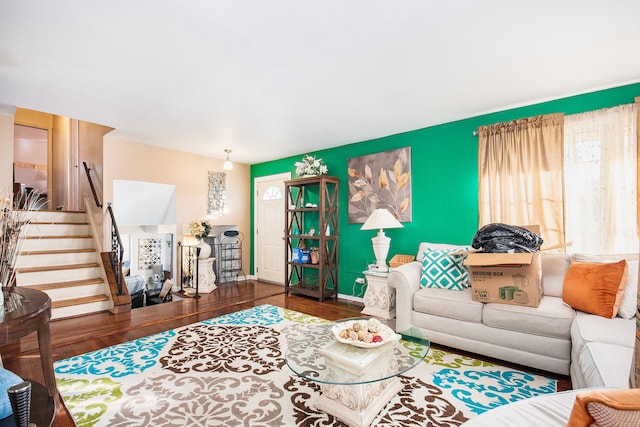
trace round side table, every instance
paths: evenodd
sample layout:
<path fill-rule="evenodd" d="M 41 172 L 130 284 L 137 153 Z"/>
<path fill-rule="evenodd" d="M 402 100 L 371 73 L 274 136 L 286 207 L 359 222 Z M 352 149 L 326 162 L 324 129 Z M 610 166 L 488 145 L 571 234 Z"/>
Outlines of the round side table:
<path fill-rule="evenodd" d="M 4 295 L 4 312 L 0 306 L 0 347 L 9 344 L 37 330 L 40 357 L 47 393 L 57 402 L 58 394 L 53 367 L 49 323 L 51 316 L 51 301 L 48 295 L 41 291 L 24 287 L 17 287 L 2 288 Z"/>

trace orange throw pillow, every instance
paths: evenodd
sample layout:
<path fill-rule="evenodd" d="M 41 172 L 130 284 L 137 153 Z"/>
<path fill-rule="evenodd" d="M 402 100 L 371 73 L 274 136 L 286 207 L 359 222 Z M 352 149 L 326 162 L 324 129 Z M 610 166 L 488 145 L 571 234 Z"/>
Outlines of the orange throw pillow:
<path fill-rule="evenodd" d="M 640 422 L 640 389 L 603 389 L 578 393 L 575 400 L 567 427 L 586 427 L 595 424 L 600 425 L 637 426 Z"/>
<path fill-rule="evenodd" d="M 573 262 L 565 275 L 563 289 L 563 301 L 575 309 L 608 318 L 616 317 L 623 296 L 626 283 L 627 269 L 626 259 L 613 263 L 591 263 Z"/>

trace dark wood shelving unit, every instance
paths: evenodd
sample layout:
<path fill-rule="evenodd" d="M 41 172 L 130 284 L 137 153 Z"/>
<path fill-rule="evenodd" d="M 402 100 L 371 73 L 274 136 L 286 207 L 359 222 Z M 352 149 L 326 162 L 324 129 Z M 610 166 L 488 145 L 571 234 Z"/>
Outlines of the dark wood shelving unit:
<path fill-rule="evenodd" d="M 339 178 L 324 175 L 285 181 L 285 188 L 287 204 L 285 208 L 285 289 L 287 294 L 293 293 L 318 298 L 321 303 L 326 298 L 337 297 L 338 289 L 338 216 Z M 318 255 L 317 263 L 295 261 L 294 253 L 300 246 L 303 241 L 307 249 L 316 248 Z M 314 228 L 313 236 L 309 231 Z"/>

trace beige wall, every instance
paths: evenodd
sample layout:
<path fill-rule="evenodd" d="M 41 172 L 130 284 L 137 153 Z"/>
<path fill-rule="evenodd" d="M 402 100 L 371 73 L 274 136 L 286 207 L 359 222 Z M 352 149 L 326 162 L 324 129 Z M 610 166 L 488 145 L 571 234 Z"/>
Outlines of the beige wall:
<path fill-rule="evenodd" d="M 103 144 L 104 136 L 113 130 L 113 128 L 79 120 L 78 125 L 78 180 L 80 199 L 81 201 L 86 197 L 93 199 L 93 195 L 87 179 L 85 170 L 82 162 L 86 162 L 91 171 L 91 175 L 98 198 L 102 203 L 103 197 Z"/>
<path fill-rule="evenodd" d="M 193 220 L 201 219 L 207 215 L 208 193 L 208 171 L 223 171 L 223 159 L 217 159 L 118 139 L 106 136 L 104 142 L 103 173 L 103 183 L 104 205 L 113 201 L 113 180 L 117 179 L 142 181 L 175 185 L 177 202 L 176 213 L 176 229 L 179 235 L 175 236 L 176 241 L 181 241 L 182 226 Z M 250 166 L 234 162 L 233 171 L 227 171 L 227 180 L 226 195 L 228 214 L 213 219 L 212 224 L 237 224 L 245 236 L 243 248 L 243 267 L 245 274 L 249 274 L 250 241 L 252 234 L 250 230 Z"/>
<path fill-rule="evenodd" d="M 15 107 L 5 106 L 0 106 L 0 195 L 4 194 L 8 195 L 12 193 L 13 177 L 13 155 L 14 133 L 14 119 Z"/>
<path fill-rule="evenodd" d="M 49 196 L 51 203 L 50 210 L 62 205 L 65 210 L 71 210 L 72 206 L 70 200 L 69 187 L 71 168 L 69 151 L 70 127 L 70 119 L 62 116 L 53 116 L 52 141 L 52 152 L 49 158 L 52 171 L 50 178 L 53 184 Z"/>

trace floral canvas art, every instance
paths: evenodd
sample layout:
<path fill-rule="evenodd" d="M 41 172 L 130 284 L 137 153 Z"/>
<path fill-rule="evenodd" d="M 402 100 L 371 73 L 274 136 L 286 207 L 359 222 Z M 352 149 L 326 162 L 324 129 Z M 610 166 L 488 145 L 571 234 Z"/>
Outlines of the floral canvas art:
<path fill-rule="evenodd" d="M 372 212 L 378 208 L 386 208 L 401 222 L 411 222 L 411 147 L 398 149 L 367 155 L 352 158 L 348 160 L 348 176 L 349 198 L 348 215 L 349 223 L 364 223 Z"/>

